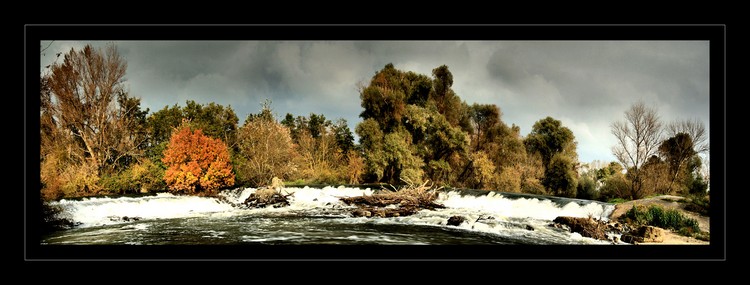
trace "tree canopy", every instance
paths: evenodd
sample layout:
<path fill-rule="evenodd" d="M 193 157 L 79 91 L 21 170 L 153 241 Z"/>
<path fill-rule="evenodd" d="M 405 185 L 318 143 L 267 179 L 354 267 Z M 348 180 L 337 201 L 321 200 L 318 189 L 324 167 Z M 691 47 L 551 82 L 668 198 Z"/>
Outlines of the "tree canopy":
<path fill-rule="evenodd" d="M 78 50 L 72 49 L 40 77 L 41 192 L 48 200 L 62 197 L 170 189 L 173 193 L 210 194 L 221 188 L 237 185 L 266 186 L 274 176 L 296 183 L 419 183 L 427 179 L 446 186 L 587 198 L 639 198 L 652 193 L 702 194 L 707 191 L 709 176 L 700 168 L 707 165 L 709 147 L 706 130 L 702 123 L 692 120 L 678 120 L 663 126 L 656 110 L 639 101 L 625 111 L 624 120 L 611 123 L 611 131 L 618 143 L 611 149 L 618 161 L 594 167 L 578 162 L 576 137 L 560 120 L 548 116 L 536 121 L 527 137 L 522 137 L 520 127 L 502 121 L 503 112 L 496 103 L 465 103 L 452 88 L 457 79 L 446 65 L 437 66 L 429 75 L 396 69 L 390 62 L 359 87 L 362 121 L 354 127 L 358 143 L 345 119 L 330 120 L 324 114 L 310 113 L 306 116 L 287 114 L 279 122 L 267 99 L 259 113 L 248 115 L 241 128 L 233 107 L 213 103 L 201 104 L 188 99 L 183 106 L 171 105 L 150 114 L 140 108 L 141 100 L 130 95 L 124 84 L 127 65 L 114 46 L 98 49 L 88 46 Z"/>

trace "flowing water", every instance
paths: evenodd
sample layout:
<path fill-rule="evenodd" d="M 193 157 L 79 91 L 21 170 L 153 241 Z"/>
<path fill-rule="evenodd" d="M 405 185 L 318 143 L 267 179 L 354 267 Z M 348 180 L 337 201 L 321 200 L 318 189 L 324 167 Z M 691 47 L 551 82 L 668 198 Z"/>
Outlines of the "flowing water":
<path fill-rule="evenodd" d="M 352 217 L 349 212 L 353 207 L 340 202 L 338 198 L 374 194 L 371 189 L 339 187 L 311 188 L 284 188 L 284 193 L 289 194 L 290 206 L 279 208 L 249 209 L 239 205 L 256 189 L 250 188 L 222 191 L 223 199 L 189 196 L 178 196 L 167 193 L 138 197 L 110 197 L 55 201 L 50 204 L 63 210 L 58 216 L 78 223 L 76 228 L 49 233 L 42 238 L 41 244 L 126 244 L 149 245 L 176 244 L 180 245 L 199 244 L 412 244 L 444 245 L 449 244 L 608 244 L 548 225 L 556 216 L 593 217 L 606 220 L 615 207 L 611 204 L 577 199 L 470 190 L 443 191 L 436 202 L 445 205 L 446 209 L 422 210 L 413 215 L 404 217 L 376 218 Z M 466 221 L 458 226 L 447 225 L 447 219 L 457 215 L 465 217 Z"/>

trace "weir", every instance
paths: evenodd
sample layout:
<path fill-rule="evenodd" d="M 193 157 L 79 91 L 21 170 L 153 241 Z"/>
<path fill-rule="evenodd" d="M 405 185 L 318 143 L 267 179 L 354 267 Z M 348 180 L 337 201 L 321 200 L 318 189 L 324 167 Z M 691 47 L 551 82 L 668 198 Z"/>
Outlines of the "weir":
<path fill-rule="evenodd" d="M 431 244 L 429 238 L 416 236 L 409 228 L 416 229 L 425 227 L 482 236 L 482 243 L 493 239 L 512 244 L 551 244 L 606 243 L 586 238 L 548 226 L 556 216 L 590 217 L 606 220 L 614 209 L 614 205 L 595 201 L 493 191 L 458 189 L 443 189 L 435 202 L 445 205 L 444 209 L 422 210 L 411 216 L 384 218 L 353 218 L 348 211 L 351 207 L 344 204 L 338 198 L 371 195 L 379 190 L 365 188 L 328 186 L 323 188 L 287 187 L 281 192 L 289 195 L 290 206 L 279 208 L 246 208 L 240 204 L 257 189 L 251 188 L 225 190 L 220 193 L 221 198 L 188 196 L 180 196 L 167 193 L 137 197 L 102 197 L 55 201 L 49 204 L 61 208 L 59 217 L 68 219 L 78 224 L 76 228 L 54 234 L 42 243 L 62 242 L 59 237 L 81 234 L 81 238 L 65 239 L 67 243 L 86 242 L 84 236 L 93 238 L 97 233 L 107 236 L 117 233 L 118 239 L 126 239 L 122 231 L 144 232 L 156 238 L 160 231 L 176 235 L 193 235 L 197 231 L 204 231 L 195 242 L 205 241 L 210 244 L 217 239 L 226 238 L 238 242 L 291 242 L 306 243 L 325 242 L 320 235 L 347 243 L 345 237 L 352 236 L 378 243 L 398 243 Z M 461 215 L 466 221 L 456 226 L 447 224 L 448 218 Z M 370 232 L 364 229 L 379 228 L 398 229 L 404 233 L 388 233 L 381 230 Z M 443 240 L 437 243 L 461 243 L 459 236 L 449 238 L 450 242 Z M 155 242 L 141 235 L 140 244 L 151 244 Z M 389 239 L 377 239 L 377 235 L 389 236 Z M 287 233 L 280 235 L 269 229 Z M 114 228 L 119 231 L 101 230 Z M 341 231 L 323 233 L 319 231 Z M 98 238 L 105 241 L 109 238 Z M 268 233 L 262 234 L 266 228 Z"/>

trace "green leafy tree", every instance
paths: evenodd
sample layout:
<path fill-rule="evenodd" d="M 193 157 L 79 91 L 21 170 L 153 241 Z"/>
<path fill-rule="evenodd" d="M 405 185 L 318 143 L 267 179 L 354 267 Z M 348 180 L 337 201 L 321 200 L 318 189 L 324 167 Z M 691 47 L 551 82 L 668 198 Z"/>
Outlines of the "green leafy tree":
<path fill-rule="evenodd" d="M 501 111 L 496 105 L 473 104 L 470 109 L 471 113 L 472 132 L 473 150 L 482 149 L 482 144 L 491 139 L 491 129 L 500 123 Z"/>
<path fill-rule="evenodd" d="M 618 174 L 622 174 L 623 170 L 624 170 L 621 164 L 618 163 L 613 161 L 614 162 L 611 162 L 606 166 L 602 168 L 596 170 L 596 179 L 599 180 L 603 180 L 613 175 Z"/>
<path fill-rule="evenodd" d="M 662 194 L 669 194 L 671 190 L 669 169 L 669 165 L 659 157 L 653 154 L 641 167 L 643 188 L 644 195 L 650 195 L 655 193 Z"/>
<path fill-rule="evenodd" d="M 543 185 L 554 195 L 570 197 L 575 197 L 577 182 L 576 168 L 577 164 L 577 154 L 575 150 L 576 146 L 575 138 L 571 130 L 563 126 L 562 122 L 551 117 L 547 117 L 533 124 L 531 132 L 524 141 L 527 151 L 538 153 L 541 157 L 544 168 L 544 173 Z"/>
<path fill-rule="evenodd" d="M 571 130 L 563 126 L 562 122 L 551 117 L 547 117 L 538 121 L 533 125 L 531 133 L 527 136 L 524 142 L 528 151 L 533 152 L 538 152 L 541 156 L 544 165 L 549 165 L 553 157 L 558 154 L 562 154 L 572 158 L 578 157 L 575 151 L 575 139 Z"/>
<path fill-rule="evenodd" d="M 460 99 L 451 88 L 453 84 L 453 76 L 449 69 L 445 64 L 433 69 L 433 86 L 430 98 L 435 104 L 439 113 L 444 115 L 447 121 L 453 126 L 458 126 L 463 118 L 462 114 L 465 110 Z"/>
<path fill-rule="evenodd" d="M 690 135 L 686 133 L 679 133 L 663 141 L 659 147 L 659 153 L 664 159 L 668 165 L 670 176 L 668 189 L 671 190 L 680 177 L 684 177 L 692 175 L 687 169 L 687 165 L 692 157 L 698 154 L 694 149 L 693 141 Z"/>
<path fill-rule="evenodd" d="M 465 150 L 468 143 L 466 135 L 456 125 L 447 119 L 444 112 L 448 112 L 449 102 L 455 102 L 447 99 L 455 97 L 450 88 L 452 80 L 446 66 L 439 74 L 443 77 L 430 80 L 425 76 L 395 69 L 392 64 L 388 64 L 381 70 L 375 74 L 369 84 L 360 88 L 360 96 L 364 110 L 360 115 L 364 120 L 354 129 L 359 136 L 365 158 L 368 175 L 364 176 L 378 181 L 398 184 L 407 179 L 413 182 L 421 181 L 426 172 L 429 179 L 450 180 L 447 176 L 453 167 L 461 164 L 461 157 L 466 158 Z M 436 87 L 439 92 L 435 93 Z"/>
<path fill-rule="evenodd" d="M 406 104 L 406 95 L 402 89 L 400 84 L 401 72 L 395 69 L 393 65 L 389 63 L 373 77 L 369 85 L 361 88 L 360 92 L 361 104 L 364 110 L 359 116 L 365 120 L 370 119 L 375 120 L 382 129 L 387 132 L 391 132 L 401 124 L 401 120 L 405 112 Z"/>
<path fill-rule="evenodd" d="M 176 104 L 172 106 L 166 106 L 162 109 L 150 115 L 147 119 L 147 123 L 150 141 L 149 142 L 151 151 L 148 151 L 152 159 L 160 159 L 161 150 L 163 150 L 165 144 L 169 139 L 173 130 L 181 124 L 183 120 L 189 121 L 193 127 L 201 129 L 205 135 L 223 140 L 231 149 L 235 146 L 238 121 L 237 117 L 230 105 L 226 107 L 213 103 L 201 105 L 192 100 L 187 100 L 185 106 L 181 107 Z"/>
<path fill-rule="evenodd" d="M 354 150 L 355 145 L 354 142 L 354 136 L 349 128 L 346 120 L 342 118 L 337 120 L 332 126 L 332 131 L 335 138 L 336 143 L 340 150 L 344 153 L 349 153 L 349 151 Z"/>
<path fill-rule="evenodd" d="M 545 172 L 543 183 L 550 192 L 550 194 L 557 196 L 570 197 L 576 197 L 577 192 L 577 175 L 575 171 L 575 161 L 568 156 L 560 154 L 556 154 L 552 159 Z"/>

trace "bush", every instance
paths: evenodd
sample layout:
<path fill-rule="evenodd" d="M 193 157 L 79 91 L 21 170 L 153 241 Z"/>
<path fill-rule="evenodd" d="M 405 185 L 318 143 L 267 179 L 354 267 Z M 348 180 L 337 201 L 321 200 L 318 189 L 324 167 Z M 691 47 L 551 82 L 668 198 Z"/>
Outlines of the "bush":
<path fill-rule="evenodd" d="M 100 180 L 100 184 L 106 192 L 114 194 L 123 194 L 131 192 L 134 192 L 135 187 L 133 185 L 132 181 L 130 181 L 130 171 L 127 170 L 122 172 L 113 174 L 103 175 Z"/>
<path fill-rule="evenodd" d="M 168 167 L 164 174 L 164 179 L 170 191 L 177 192 L 205 194 L 210 193 L 222 187 L 234 185 L 235 179 L 232 168 L 227 147 L 221 140 L 205 136 L 200 129 L 193 131 L 188 125 L 183 125 L 173 132 L 162 161 Z"/>
<path fill-rule="evenodd" d="M 708 184 L 703 180 L 701 176 L 696 177 L 698 178 L 691 179 L 691 180 L 687 182 L 688 189 L 690 194 L 692 195 L 699 196 L 704 196 L 707 194 Z"/>
<path fill-rule="evenodd" d="M 67 166 L 61 175 L 62 187 L 61 186 L 62 191 L 66 197 L 70 197 L 87 196 L 99 194 L 102 189 L 99 183 L 100 178 L 97 173 L 98 173 L 97 169 L 89 163 L 84 163 L 80 166 L 72 165 Z"/>
<path fill-rule="evenodd" d="M 313 174 L 312 183 L 317 184 L 344 184 L 347 179 L 343 176 L 346 174 L 342 171 L 337 171 L 331 168 L 325 168 L 320 170 Z"/>
<path fill-rule="evenodd" d="M 164 181 L 164 168 L 148 159 L 146 159 L 141 162 L 133 165 L 129 168 L 120 172 L 102 176 L 100 180 L 100 184 L 107 193 L 118 194 L 137 193 L 143 191 L 149 191 L 165 189 L 166 185 Z"/>
<path fill-rule="evenodd" d="M 689 198 L 689 202 L 685 206 L 685 210 L 693 212 L 700 214 L 704 216 L 708 216 L 710 208 L 710 202 L 707 195 L 694 195 Z"/>
<path fill-rule="evenodd" d="M 628 199 L 630 198 L 629 191 L 629 181 L 622 175 L 618 173 L 605 179 L 603 186 L 600 189 L 600 195 L 603 200 L 609 200 L 613 198 L 621 198 Z"/>
<path fill-rule="evenodd" d="M 647 225 L 674 230 L 681 234 L 689 232 L 691 237 L 693 233 L 701 233 L 697 220 L 683 216 L 678 210 L 672 209 L 665 210 L 658 206 L 651 206 L 647 209 L 643 206 L 634 205 L 625 215 L 625 218 L 630 220 L 635 223 L 641 225 Z"/>

